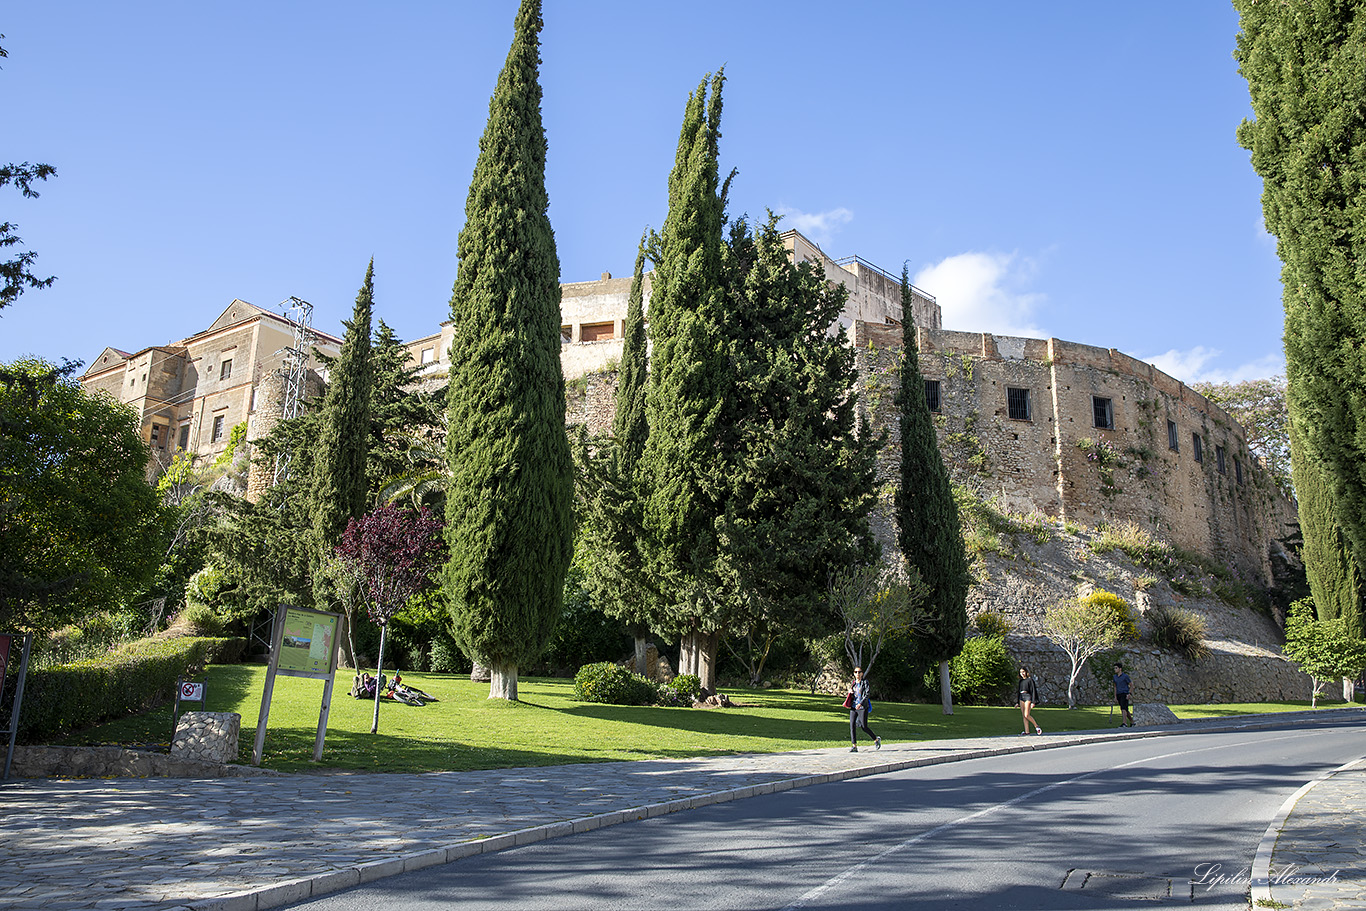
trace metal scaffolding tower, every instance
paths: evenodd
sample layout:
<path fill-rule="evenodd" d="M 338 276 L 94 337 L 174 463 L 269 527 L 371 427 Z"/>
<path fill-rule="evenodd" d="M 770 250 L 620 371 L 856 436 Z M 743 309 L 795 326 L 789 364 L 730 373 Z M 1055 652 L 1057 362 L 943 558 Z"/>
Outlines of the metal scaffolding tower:
<path fill-rule="evenodd" d="M 292 325 L 293 337 L 291 346 L 278 352 L 283 355 L 282 366 L 275 372 L 282 378 L 284 393 L 280 420 L 289 420 L 299 415 L 305 398 L 309 355 L 313 340 L 311 325 L 312 304 L 296 297 L 291 297 L 280 304 L 286 318 Z M 275 457 L 272 486 L 287 478 L 292 454 L 287 447 Z"/>

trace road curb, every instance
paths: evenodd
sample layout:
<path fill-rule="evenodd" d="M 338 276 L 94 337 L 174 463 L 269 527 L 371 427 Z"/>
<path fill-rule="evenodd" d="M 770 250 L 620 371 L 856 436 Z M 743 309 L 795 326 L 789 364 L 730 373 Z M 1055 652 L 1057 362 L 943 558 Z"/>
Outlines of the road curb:
<path fill-rule="evenodd" d="M 739 788 L 723 790 L 535 826 L 320 873 L 238 893 L 184 903 L 186 911 L 261 911 L 318 897 L 402 873 L 416 871 L 470 857 L 624 823 L 658 817 L 682 811 L 805 787 L 948 763 L 1089 744 L 1176 735 L 1196 729 L 1214 732 L 1268 729 L 1308 718 L 1319 718 L 1362 709 L 1345 707 L 1304 712 L 1278 713 L 1273 719 L 1263 715 L 1191 721 L 1160 727 L 1096 733 L 1085 732 L 1024 738 L 995 747 L 969 749 L 946 754 L 880 762 L 872 765 L 817 774 L 796 776 Z M 1273 824 L 1277 832 L 1294 803 L 1316 780 L 1298 791 L 1283 807 L 1284 814 Z M 1254 864 L 1253 873 L 1255 899 L 1257 868 Z"/>
<path fill-rule="evenodd" d="M 1318 776 L 1303 785 L 1283 803 L 1259 842 L 1251 869 L 1250 895 L 1253 906 L 1277 907 L 1271 889 L 1272 883 L 1270 871 L 1274 850 L 1286 821 L 1300 800 L 1314 788 L 1340 773 L 1366 763 L 1366 755 Z"/>

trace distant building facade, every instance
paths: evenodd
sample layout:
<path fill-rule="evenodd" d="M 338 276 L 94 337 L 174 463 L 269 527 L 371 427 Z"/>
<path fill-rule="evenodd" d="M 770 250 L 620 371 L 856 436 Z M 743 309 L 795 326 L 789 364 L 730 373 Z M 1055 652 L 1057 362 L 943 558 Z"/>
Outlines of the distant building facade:
<path fill-rule="evenodd" d="M 290 319 L 236 299 L 204 330 L 183 340 L 130 352 L 107 346 L 92 362 L 79 381 L 87 391 L 102 391 L 133 408 L 140 416 L 142 435 L 153 453 L 149 475 L 159 474 L 181 450 L 211 460 L 226 450 L 233 427 L 246 422 L 248 442 L 265 434 L 278 418 L 283 387 L 278 375 L 294 336 L 295 324 Z M 313 330 L 311 346 L 333 357 L 340 352 L 341 339 Z M 316 371 L 317 364 L 309 350 L 309 366 Z"/>

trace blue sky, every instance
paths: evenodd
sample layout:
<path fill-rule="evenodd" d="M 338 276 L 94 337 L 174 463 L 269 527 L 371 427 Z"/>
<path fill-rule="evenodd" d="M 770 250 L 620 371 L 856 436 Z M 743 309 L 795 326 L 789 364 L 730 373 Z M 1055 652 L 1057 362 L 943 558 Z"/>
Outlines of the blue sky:
<path fill-rule="evenodd" d="M 896 273 L 905 261 L 918 285 L 940 298 L 947 328 L 1060 338 L 1127 351 L 1187 381 L 1255 378 L 1282 372 L 1279 264 L 1261 221 L 1260 185 L 1233 133 L 1251 108 L 1232 56 L 1238 20 L 1229 3 L 832 3 L 692 0 L 689 4 L 547 0 L 541 52 L 551 214 L 565 281 L 629 274 L 642 228 L 660 226 L 683 105 L 704 74 L 725 65 L 722 166 L 738 168 L 731 213 L 779 212 L 836 257 L 855 254 Z M 0 361 L 24 354 L 91 360 L 106 344 L 132 351 L 201 330 L 235 297 L 269 308 L 293 295 L 313 302 L 317 327 L 339 333 L 371 256 L 375 256 L 377 313 L 404 339 L 432 333 L 447 315 L 467 188 L 494 83 L 509 45 L 515 2 L 106 3 L 47 0 L 6 9 L 0 91 L 9 102 L 0 161 L 50 162 L 59 172 L 33 201 L 0 189 L 0 211 L 57 281 L 0 312 Z"/>

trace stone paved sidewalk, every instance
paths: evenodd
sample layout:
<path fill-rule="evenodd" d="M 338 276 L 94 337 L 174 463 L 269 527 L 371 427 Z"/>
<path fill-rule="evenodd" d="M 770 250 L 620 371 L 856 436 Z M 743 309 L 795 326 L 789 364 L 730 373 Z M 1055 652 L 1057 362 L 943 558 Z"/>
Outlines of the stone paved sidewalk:
<path fill-rule="evenodd" d="M 63 911 L 82 909 L 193 909 L 197 911 L 256 911 L 471 855 L 705 805 L 814 784 L 944 762 L 1092 742 L 1183 733 L 1192 730 L 1232 730 L 1281 726 L 1290 719 L 1259 716 L 1173 726 L 1050 735 L 1040 738 L 1000 737 L 887 745 L 880 751 L 847 752 L 847 748 L 681 760 L 660 760 L 416 775 L 342 774 L 209 779 L 26 780 L 0 784 L 0 833 L 7 862 L 0 869 L 0 909 Z"/>
<path fill-rule="evenodd" d="M 1346 911 L 1350 909 L 1366 909 L 1366 762 L 1359 762 L 1313 784 L 1299 799 L 1277 833 L 1270 863 L 1268 889 L 1270 899 L 1306 911 Z"/>

